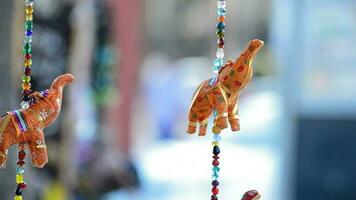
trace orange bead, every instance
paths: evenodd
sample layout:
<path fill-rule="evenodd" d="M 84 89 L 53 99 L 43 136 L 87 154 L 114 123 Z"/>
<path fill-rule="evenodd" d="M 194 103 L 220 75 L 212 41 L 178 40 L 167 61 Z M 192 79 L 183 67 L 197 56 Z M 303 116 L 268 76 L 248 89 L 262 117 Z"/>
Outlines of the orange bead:
<path fill-rule="evenodd" d="M 31 86 L 32 85 L 28 82 L 23 82 L 22 85 L 23 90 L 30 90 Z"/>
<path fill-rule="evenodd" d="M 219 16 L 218 19 L 219 22 L 224 22 L 225 20 L 225 16 Z"/>

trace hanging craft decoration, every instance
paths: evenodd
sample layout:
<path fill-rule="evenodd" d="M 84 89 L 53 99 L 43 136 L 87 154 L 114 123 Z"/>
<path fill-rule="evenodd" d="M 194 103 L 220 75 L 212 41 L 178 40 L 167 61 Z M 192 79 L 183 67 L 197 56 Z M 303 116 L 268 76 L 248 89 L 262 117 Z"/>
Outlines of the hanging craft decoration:
<path fill-rule="evenodd" d="M 263 41 L 256 39 L 250 41 L 241 55 L 235 60 L 229 60 L 224 64 L 225 30 L 226 6 L 227 4 L 225 0 L 217 0 L 217 11 L 218 17 L 217 30 L 216 34 L 218 38 L 217 43 L 218 48 L 216 52 L 216 58 L 213 62 L 213 70 L 217 75 L 201 83 L 197 90 L 195 91 L 189 111 L 189 119 L 187 133 L 192 134 L 196 132 L 197 125 L 199 125 L 199 135 L 202 136 L 206 135 L 207 128 L 209 118 L 213 113 L 214 119 L 212 131 L 214 133 L 212 145 L 213 145 L 213 175 L 211 200 L 218 200 L 219 186 L 218 178 L 220 169 L 219 164 L 219 158 L 220 150 L 219 143 L 221 139 L 220 133 L 223 129 L 227 128 L 229 123 L 232 131 L 239 131 L 240 127 L 237 104 L 240 92 L 246 87 L 251 80 L 253 75 L 253 68 L 252 63 L 253 59 L 257 53 L 264 45 Z M 251 199 L 255 200 L 260 198 L 260 195 L 253 195 L 250 190 L 246 194 L 244 199 Z"/>
<path fill-rule="evenodd" d="M 24 169 L 26 153 L 25 150 L 25 144 L 27 144 L 31 154 L 32 162 L 34 166 L 40 168 L 44 167 L 48 160 L 47 149 L 44 138 L 43 129 L 47 127 L 55 121 L 61 110 L 63 89 L 66 85 L 74 81 L 74 76 L 67 74 L 61 75 L 54 80 L 50 88 L 50 89 L 41 92 L 33 91 L 31 89 L 31 82 L 32 51 L 33 17 L 33 0 L 26 0 L 25 5 L 26 18 L 25 25 L 25 34 L 23 50 L 24 58 L 24 74 L 22 77 L 22 98 L 21 109 L 19 110 L 10 111 L 1 116 L 0 121 L 0 167 L 5 167 L 7 159 L 7 153 L 8 149 L 11 145 L 18 144 L 19 148 L 18 159 L 16 173 L 16 178 L 17 188 L 16 188 L 14 200 L 22 200 L 22 190 L 26 187 L 26 183 L 24 181 Z"/>

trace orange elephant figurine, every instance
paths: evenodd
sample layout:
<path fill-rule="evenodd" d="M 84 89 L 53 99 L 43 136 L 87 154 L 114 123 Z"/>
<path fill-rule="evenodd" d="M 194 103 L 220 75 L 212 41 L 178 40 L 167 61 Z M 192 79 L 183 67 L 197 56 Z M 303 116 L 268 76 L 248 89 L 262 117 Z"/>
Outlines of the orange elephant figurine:
<path fill-rule="evenodd" d="M 43 129 L 47 127 L 56 120 L 59 114 L 61 109 L 63 89 L 66 85 L 74 81 L 74 76 L 70 74 L 64 74 L 56 78 L 53 82 L 50 89 L 40 92 L 35 92 L 30 95 L 30 100 L 23 105 L 21 110 L 17 110 L 8 112 L 3 115 L 0 120 L 0 167 L 5 167 L 7 158 L 7 150 L 12 145 L 22 143 L 27 143 L 31 152 L 32 162 L 35 167 L 42 168 L 48 161 L 47 149 L 45 143 Z"/>
<path fill-rule="evenodd" d="M 213 111 L 216 111 L 216 115 L 214 119 L 213 133 L 219 133 L 224 129 L 228 127 L 228 121 L 230 124 L 232 132 L 240 130 L 239 120 L 237 110 L 237 105 L 239 94 L 247 85 L 253 77 L 253 69 L 252 62 L 254 57 L 264 44 L 262 40 L 254 39 L 249 42 L 245 50 L 236 61 L 230 60 L 220 69 L 218 74 L 216 77 L 206 80 L 199 86 L 194 95 L 192 101 L 189 112 L 189 121 L 187 133 L 192 134 L 196 132 L 196 127 L 199 122 L 200 127 L 199 130 L 199 136 L 204 136 L 206 132 L 208 120 Z"/>
<path fill-rule="evenodd" d="M 241 200 L 258 200 L 262 197 L 261 196 L 258 192 L 257 190 L 252 190 L 245 192 Z"/>

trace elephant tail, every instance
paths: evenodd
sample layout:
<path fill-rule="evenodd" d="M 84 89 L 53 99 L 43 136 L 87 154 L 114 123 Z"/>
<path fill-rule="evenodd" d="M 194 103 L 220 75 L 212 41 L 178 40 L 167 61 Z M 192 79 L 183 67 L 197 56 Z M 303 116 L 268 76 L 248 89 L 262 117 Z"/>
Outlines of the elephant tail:
<path fill-rule="evenodd" d="M 73 75 L 68 73 L 69 74 L 64 74 L 57 77 L 53 82 L 51 86 L 51 89 L 56 90 L 62 90 L 64 86 L 65 86 L 74 81 L 74 79 L 75 79 Z"/>

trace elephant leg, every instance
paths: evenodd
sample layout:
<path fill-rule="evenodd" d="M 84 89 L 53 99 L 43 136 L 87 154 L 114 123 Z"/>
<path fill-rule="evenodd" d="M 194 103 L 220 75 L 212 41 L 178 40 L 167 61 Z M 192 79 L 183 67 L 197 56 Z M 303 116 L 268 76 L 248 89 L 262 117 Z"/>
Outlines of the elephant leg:
<path fill-rule="evenodd" d="M 28 145 L 31 152 L 31 154 L 32 162 L 34 166 L 39 168 L 43 168 L 48 161 L 47 147 L 46 147 L 44 139 L 43 131 L 42 130 L 40 131 L 34 131 L 30 134 L 32 135 L 31 140 L 30 140 Z"/>
<path fill-rule="evenodd" d="M 228 108 L 227 101 L 226 99 L 219 89 L 217 89 L 210 95 L 208 96 L 209 100 L 214 107 L 217 112 L 217 115 L 214 123 L 216 127 L 220 128 L 220 130 L 227 128 L 228 124 L 228 119 L 227 121 L 228 116 L 228 112 L 227 114 Z"/>
<path fill-rule="evenodd" d="M 189 134 L 194 134 L 196 132 L 197 118 L 197 114 L 191 111 L 189 113 L 189 120 L 187 130 L 186 132 Z"/>
<path fill-rule="evenodd" d="M 15 128 L 11 122 L 10 117 L 7 115 L 0 119 L 0 167 L 2 168 L 6 166 L 7 156 L 7 152 L 9 147 L 16 142 L 16 132 Z"/>
<path fill-rule="evenodd" d="M 228 109 L 228 115 L 229 121 L 231 128 L 232 131 L 238 131 L 240 130 L 240 126 L 238 114 L 238 104 L 237 106 L 238 100 L 238 95 L 235 95 L 230 98 L 230 103 Z"/>
<path fill-rule="evenodd" d="M 206 134 L 207 127 L 208 121 L 208 119 L 205 120 L 201 122 L 200 123 L 199 132 L 199 136 L 205 136 Z"/>

